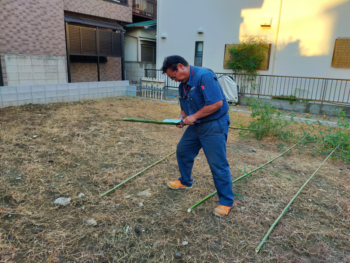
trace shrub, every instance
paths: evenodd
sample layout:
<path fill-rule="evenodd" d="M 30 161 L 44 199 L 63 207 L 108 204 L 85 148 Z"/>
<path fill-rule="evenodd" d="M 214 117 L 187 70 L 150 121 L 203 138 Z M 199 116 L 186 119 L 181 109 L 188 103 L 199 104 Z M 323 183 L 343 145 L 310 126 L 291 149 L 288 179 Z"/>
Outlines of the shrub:
<path fill-rule="evenodd" d="M 267 41 L 259 37 L 252 37 L 244 36 L 244 40 L 238 44 L 235 45 L 228 49 L 231 55 L 231 59 L 227 62 L 227 66 L 233 70 L 234 72 L 238 72 L 248 74 L 256 75 L 262 61 L 265 59 L 265 55 L 269 48 Z"/>

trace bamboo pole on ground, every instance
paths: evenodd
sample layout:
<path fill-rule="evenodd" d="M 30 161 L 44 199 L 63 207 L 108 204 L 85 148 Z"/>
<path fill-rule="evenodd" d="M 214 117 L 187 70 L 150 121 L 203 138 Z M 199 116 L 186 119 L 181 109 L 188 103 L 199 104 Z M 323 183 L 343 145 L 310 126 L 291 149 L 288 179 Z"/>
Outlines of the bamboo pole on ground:
<path fill-rule="evenodd" d="M 284 152 L 273 159 L 264 164 L 248 173 L 247 173 L 236 179 L 231 183 L 235 183 L 245 177 L 253 173 L 267 165 L 283 155 L 288 152 L 296 146 L 307 137 L 308 134 L 306 134 L 301 140 L 291 147 Z M 194 208 L 195 208 L 204 202 L 212 197 L 217 194 L 217 191 L 216 191 L 211 194 L 207 196 L 198 202 L 194 205 L 188 208 L 187 212 L 190 212 L 194 210 Z"/>
<path fill-rule="evenodd" d="M 100 197 L 102 197 L 108 194 L 121 186 L 125 183 L 137 176 L 141 174 L 150 168 L 154 166 L 162 161 L 176 152 L 177 151 L 173 151 L 173 152 L 164 157 L 156 162 L 150 165 L 141 171 L 135 174 L 114 187 L 106 192 L 100 195 Z"/>
<path fill-rule="evenodd" d="M 299 190 L 297 193 L 290 201 L 284 209 L 280 215 L 271 226 L 270 228 L 256 249 L 256 253 L 258 253 L 265 242 L 274 228 L 286 212 L 290 206 L 300 193 L 303 189 L 324 164 L 328 159 L 335 151 L 340 145 L 338 145 L 326 158 L 313 174 L 311 176 L 304 184 Z"/>

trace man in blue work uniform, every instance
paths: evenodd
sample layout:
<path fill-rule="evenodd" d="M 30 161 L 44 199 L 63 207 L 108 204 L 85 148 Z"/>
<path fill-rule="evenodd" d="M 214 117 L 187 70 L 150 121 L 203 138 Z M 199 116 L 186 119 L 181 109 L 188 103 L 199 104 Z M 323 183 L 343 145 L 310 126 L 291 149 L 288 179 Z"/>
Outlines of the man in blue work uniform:
<path fill-rule="evenodd" d="M 169 188 L 176 189 L 185 189 L 192 188 L 193 179 L 191 174 L 195 158 L 199 151 L 202 147 L 205 154 L 212 173 L 214 182 L 218 195 L 220 204 L 214 210 L 214 214 L 218 216 L 225 216 L 229 213 L 234 201 L 230 168 L 227 160 L 226 151 L 226 144 L 230 120 L 228 113 L 229 107 L 220 85 L 214 72 L 210 69 L 190 66 L 186 60 L 180 56 L 170 56 L 165 58 L 162 68 L 163 73 L 167 73 L 168 77 L 177 82 L 181 82 L 179 86 L 179 90 L 181 110 L 180 118 L 184 121 L 176 127 L 182 128 L 185 125 L 189 125 L 177 146 L 177 159 L 181 176 L 178 180 L 167 183 Z"/>

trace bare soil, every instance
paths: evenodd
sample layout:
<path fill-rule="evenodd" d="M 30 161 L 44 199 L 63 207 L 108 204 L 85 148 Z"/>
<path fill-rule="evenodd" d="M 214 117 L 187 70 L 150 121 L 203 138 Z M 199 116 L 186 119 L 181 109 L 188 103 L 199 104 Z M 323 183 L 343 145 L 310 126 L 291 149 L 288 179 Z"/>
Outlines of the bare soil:
<path fill-rule="evenodd" d="M 184 130 L 172 126 L 140 123 L 104 121 L 108 118 L 140 118 L 160 120 L 179 117 L 179 105 L 134 98 L 106 99 L 44 105 L 30 105 L 0 109 L 0 262 L 344 262 L 350 262 L 350 165 L 331 158 L 301 193 L 281 220 L 259 253 L 255 253 L 255 249 L 271 225 L 299 189 L 324 160 L 325 156 L 313 155 L 313 144 L 302 144 L 274 162 L 233 186 L 236 197 L 234 207 L 226 219 L 215 218 L 212 212 L 219 200 L 216 196 L 201 205 L 190 214 L 186 209 L 215 190 L 210 170 L 203 152 L 198 153 L 193 171 L 194 182 L 193 189 L 179 192 L 167 188 L 166 183 L 179 177 L 176 155 L 171 156 L 103 198 L 99 195 L 175 150 Z M 243 170 L 250 171 L 280 154 L 295 142 L 280 148 L 280 142 L 273 137 L 267 137 L 260 141 L 253 138 L 245 139 L 238 137 L 238 130 L 230 130 L 227 146 L 227 153 L 233 179 L 243 175 Z M 231 118 L 233 125 L 247 126 L 251 116 L 233 111 Z M 67 206 L 53 205 L 58 197 L 72 198 Z M 151 195 L 147 197 L 137 195 L 148 188 Z M 97 226 L 89 226 L 87 219 L 95 219 Z M 80 192 L 86 196 L 78 199 Z M 181 245 L 186 240 L 188 245 Z"/>

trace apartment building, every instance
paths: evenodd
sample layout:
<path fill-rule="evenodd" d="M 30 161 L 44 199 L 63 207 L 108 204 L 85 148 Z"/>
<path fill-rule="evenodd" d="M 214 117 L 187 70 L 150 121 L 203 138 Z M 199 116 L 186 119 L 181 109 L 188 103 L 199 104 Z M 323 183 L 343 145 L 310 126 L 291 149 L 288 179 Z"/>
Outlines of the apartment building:
<path fill-rule="evenodd" d="M 12 86 L 77 82 L 111 81 L 123 79 L 124 57 L 124 32 L 123 25 L 132 22 L 133 18 L 132 0 L 40 0 L 1 0 L 0 5 L 0 86 Z"/>

